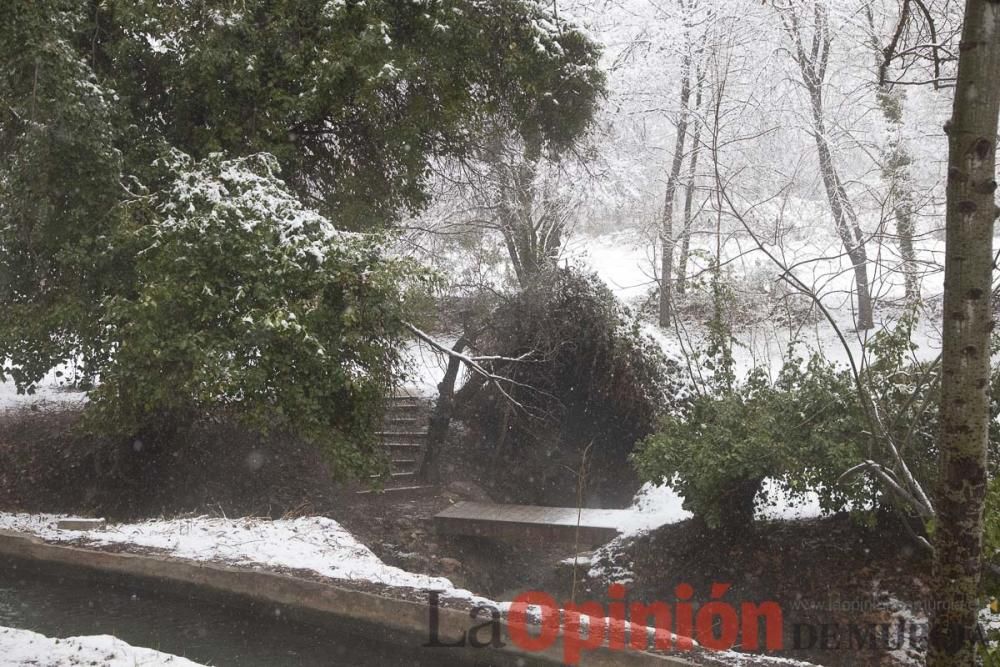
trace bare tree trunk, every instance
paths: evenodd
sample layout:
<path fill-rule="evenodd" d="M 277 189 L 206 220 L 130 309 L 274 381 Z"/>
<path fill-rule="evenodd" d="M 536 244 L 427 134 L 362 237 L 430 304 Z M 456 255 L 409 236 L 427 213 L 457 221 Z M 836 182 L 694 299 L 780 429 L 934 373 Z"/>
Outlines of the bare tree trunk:
<path fill-rule="evenodd" d="M 906 305 L 913 306 L 920 300 L 920 285 L 914 243 L 915 228 L 912 185 L 909 170 L 912 159 L 901 136 L 902 118 L 896 115 L 897 121 L 890 120 L 893 116 L 892 106 L 901 105 L 900 94 L 893 92 L 888 92 L 881 96 L 884 114 L 890 123 L 892 139 L 886 151 L 883 174 L 890 187 L 889 195 L 896 224 L 897 242 L 902 260 L 902 269 L 904 276 Z M 897 98 L 890 102 L 890 98 Z"/>
<path fill-rule="evenodd" d="M 500 164 L 497 169 L 502 175 L 499 180 L 501 185 L 499 216 L 500 227 L 519 283 L 522 287 L 527 287 L 533 280 L 538 268 L 536 253 L 530 235 L 530 218 L 534 192 L 533 184 L 535 172 L 533 162 L 524 162 L 516 164 Z"/>
<path fill-rule="evenodd" d="M 804 43 L 800 18 L 794 9 L 779 15 L 786 31 L 791 38 L 794 46 L 793 57 L 799 67 L 804 85 L 810 96 L 813 118 L 813 133 L 818 153 L 820 170 L 828 200 L 834 219 L 834 225 L 854 269 L 857 307 L 856 324 L 857 329 L 869 329 L 873 327 L 873 307 L 868 276 L 868 263 L 864 236 L 832 156 L 826 132 L 823 98 L 823 90 L 832 40 L 829 30 L 829 19 L 826 7 L 821 0 L 813 0 L 813 20 L 811 45 L 807 48 Z"/>
<path fill-rule="evenodd" d="M 698 116 L 702 103 L 704 80 L 704 74 L 700 71 L 697 77 L 694 107 L 694 130 L 689 167 L 688 180 L 686 186 L 684 209 L 684 224 L 681 233 L 681 248 L 677 270 L 677 293 L 683 295 L 686 290 L 686 277 L 690 248 L 691 233 L 693 224 L 693 205 L 700 148 L 702 126 Z"/>
<path fill-rule="evenodd" d="M 535 183 L 541 151 L 536 147 L 525 147 L 523 153 L 517 157 L 517 164 L 497 164 L 494 170 L 501 189 L 501 201 L 498 213 L 499 228 L 503 236 L 519 285 L 524 288 L 534 284 L 543 273 L 556 265 L 563 240 L 563 222 L 559 216 L 556 203 L 539 194 Z M 508 152 L 500 152 L 507 160 L 511 159 Z"/>
<path fill-rule="evenodd" d="M 975 664 L 975 637 L 981 564 L 984 500 L 987 482 L 987 450 L 990 415 L 990 339 L 994 324 L 991 305 L 993 224 L 996 216 L 996 150 L 1000 97 L 1000 0 L 967 0 L 952 118 L 948 125 L 949 155 L 947 198 L 944 327 L 942 363 L 940 464 L 941 482 L 937 500 L 938 522 L 933 534 L 935 558 L 932 588 L 935 612 L 932 616 L 928 660 L 929 667 L 955 667 Z"/>
<path fill-rule="evenodd" d="M 868 263 L 864 236 L 836 168 L 826 137 L 821 97 L 818 103 L 814 101 L 814 134 L 818 152 L 821 173 L 828 199 L 834 219 L 835 226 L 854 269 L 857 312 L 856 317 L 856 325 L 858 329 L 873 329 L 873 307 L 868 276 Z"/>
<path fill-rule="evenodd" d="M 437 455 L 447 436 L 454 411 L 455 401 L 455 387 L 462 361 L 456 356 L 450 356 L 444 377 L 438 385 L 439 394 L 432 414 L 429 420 L 428 433 L 424 456 L 418 474 L 419 480 L 436 485 L 440 480 L 440 469 Z M 453 352 L 461 353 L 470 345 L 470 341 L 463 335 L 452 348 Z"/>
<path fill-rule="evenodd" d="M 659 317 L 660 327 L 667 327 L 671 325 L 673 265 L 675 244 L 674 233 L 674 205 L 683 162 L 689 118 L 689 106 L 691 95 L 691 56 L 689 48 L 683 59 L 680 101 L 681 112 L 677 127 L 674 154 L 670 172 L 668 176 L 660 234 L 661 246 Z"/>

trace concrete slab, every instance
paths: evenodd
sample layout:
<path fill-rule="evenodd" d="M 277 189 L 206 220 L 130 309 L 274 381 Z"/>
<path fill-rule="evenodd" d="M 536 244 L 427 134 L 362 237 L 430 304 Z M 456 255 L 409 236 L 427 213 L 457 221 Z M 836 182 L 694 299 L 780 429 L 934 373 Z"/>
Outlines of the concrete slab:
<path fill-rule="evenodd" d="M 578 540 L 583 544 L 601 544 L 615 538 L 626 517 L 631 516 L 631 512 L 626 510 L 590 509 L 566 508 L 469 502 L 460 502 L 445 510 L 434 517 L 435 525 L 439 533 L 446 534 L 487 537 L 499 539 L 544 539 L 572 543 Z"/>

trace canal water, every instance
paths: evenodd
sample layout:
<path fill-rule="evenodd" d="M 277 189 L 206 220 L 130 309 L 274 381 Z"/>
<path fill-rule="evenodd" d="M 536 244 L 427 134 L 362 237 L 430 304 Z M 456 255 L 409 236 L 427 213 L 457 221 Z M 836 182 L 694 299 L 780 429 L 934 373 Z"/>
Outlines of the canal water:
<path fill-rule="evenodd" d="M 30 630 L 52 637 L 106 634 L 113 635 L 131 644 L 182 656 L 199 663 L 221 667 L 341 666 L 348 667 L 437 667 L 469 665 L 448 654 L 448 649 L 426 649 L 416 637 L 411 646 L 398 646 L 375 641 L 369 637 L 285 620 L 279 613 L 257 615 L 198 599 L 157 594 L 129 586 L 33 574 L 0 561 L 0 625 Z"/>

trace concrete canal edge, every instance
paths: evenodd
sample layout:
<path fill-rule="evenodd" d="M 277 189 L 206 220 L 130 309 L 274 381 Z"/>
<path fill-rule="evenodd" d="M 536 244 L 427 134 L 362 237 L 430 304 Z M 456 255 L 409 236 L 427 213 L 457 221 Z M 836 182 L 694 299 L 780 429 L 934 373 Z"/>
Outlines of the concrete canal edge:
<path fill-rule="evenodd" d="M 210 600 L 214 598 L 231 600 L 237 606 L 277 608 L 291 618 L 318 625 L 346 627 L 398 645 L 419 648 L 428 640 L 429 609 L 426 604 L 391 598 L 317 581 L 276 573 L 155 555 L 103 551 L 49 543 L 23 533 L 0 531 L 0 559 L 11 560 L 46 571 L 57 571 L 65 576 L 90 577 L 94 575 L 135 584 L 167 594 L 185 593 Z M 524 652 L 515 647 L 506 635 L 503 649 L 428 649 L 448 652 L 449 657 L 457 657 L 463 651 L 471 664 L 523 667 L 531 665 L 562 665 L 561 640 L 544 652 Z M 584 652 L 581 664 L 590 667 L 623 667 L 643 665 L 666 667 L 689 667 L 694 664 L 680 658 L 633 651 L 613 651 L 606 648 Z M 442 642 L 452 642 L 477 623 L 467 612 L 443 607 L 439 609 L 439 636 Z"/>

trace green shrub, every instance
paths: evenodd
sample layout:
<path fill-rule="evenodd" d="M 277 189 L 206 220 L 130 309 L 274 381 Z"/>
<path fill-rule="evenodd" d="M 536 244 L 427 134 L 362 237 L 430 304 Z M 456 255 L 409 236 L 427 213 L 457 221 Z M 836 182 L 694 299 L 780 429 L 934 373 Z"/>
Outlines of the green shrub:
<path fill-rule="evenodd" d="M 853 488 L 850 492 L 835 483 L 838 476 L 859 458 L 857 411 L 852 402 L 851 387 L 845 375 L 817 355 L 804 364 L 797 360 L 785 365 L 775 382 L 770 382 L 762 368 L 753 370 L 746 380 L 736 384 L 732 390 L 713 395 L 699 395 L 681 413 L 664 416 L 656 433 L 643 440 L 635 459 L 643 479 L 670 482 L 685 499 L 685 508 L 704 519 L 710 526 L 747 527 L 753 522 L 754 499 L 766 478 L 776 478 L 789 491 L 818 490 L 823 507 L 831 512 L 845 507 L 850 499 L 864 493 L 864 488 Z"/>
<path fill-rule="evenodd" d="M 374 238 L 336 231 L 325 218 L 303 207 L 276 176 L 277 163 L 267 154 L 232 160 L 214 157 L 198 162 L 176 152 L 160 162 L 169 183 L 160 192 L 131 202 L 125 209 L 126 229 L 118 243 L 135 248 L 135 291 L 108 299 L 101 312 L 101 336 L 91 347 L 104 353 L 90 358 L 89 372 L 100 378 L 88 408 L 90 425 L 124 434 L 161 429 L 222 413 L 259 429 L 287 431 L 322 447 L 338 472 L 371 473 L 381 458 L 374 433 L 383 399 L 399 376 L 398 342 L 402 336 L 403 290 L 417 275 L 408 265 L 386 258 Z"/>
<path fill-rule="evenodd" d="M 698 395 L 682 413 L 665 416 L 656 433 L 642 443 L 635 459 L 643 479 L 671 482 L 685 498 L 685 507 L 712 525 L 746 525 L 752 520 L 755 495 L 764 479 L 772 478 L 794 498 L 808 491 L 817 492 L 824 512 L 851 509 L 864 513 L 888 506 L 912 515 L 912 508 L 873 474 L 844 477 L 844 473 L 865 461 L 875 461 L 897 479 L 903 479 L 902 470 L 887 443 L 890 439 L 923 489 L 933 498 L 937 479 L 937 440 L 938 365 L 916 361 L 911 319 L 904 319 L 895 328 L 881 332 L 869 340 L 867 358 L 859 373 L 863 395 L 851 371 L 814 354 L 807 361 L 793 355 L 772 382 L 761 368 L 753 370 L 745 380 L 730 386 L 715 384 L 714 392 Z M 1000 437 L 995 418 L 1000 412 L 999 397 L 995 391 L 993 432 L 991 436 L 991 465 L 995 468 Z M 993 386 L 1000 388 L 1000 373 L 994 372 Z"/>

